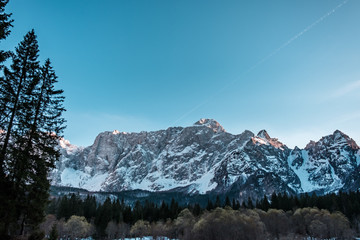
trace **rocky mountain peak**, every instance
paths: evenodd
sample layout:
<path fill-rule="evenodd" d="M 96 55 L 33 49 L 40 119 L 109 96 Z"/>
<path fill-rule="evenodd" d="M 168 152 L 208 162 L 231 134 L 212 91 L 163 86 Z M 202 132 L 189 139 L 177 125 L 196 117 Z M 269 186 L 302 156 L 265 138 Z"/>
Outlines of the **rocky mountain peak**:
<path fill-rule="evenodd" d="M 341 131 L 339 130 L 335 130 L 334 133 L 327 136 L 321 138 L 318 142 L 312 141 L 310 141 L 305 148 L 306 150 L 308 149 L 315 148 L 317 149 L 325 147 L 332 147 L 336 146 L 341 147 L 349 147 L 354 150 L 360 149 L 360 148 L 353 139 Z"/>
<path fill-rule="evenodd" d="M 302 150 L 297 146 L 295 146 L 293 150 L 294 152 L 298 152 Z"/>
<path fill-rule="evenodd" d="M 225 130 L 216 120 L 212 119 L 205 119 L 203 118 L 193 124 L 196 126 L 205 126 L 211 129 L 215 132 L 226 132 Z"/>
<path fill-rule="evenodd" d="M 115 130 L 111 133 L 114 135 L 120 134 L 121 133 L 117 130 Z"/>
<path fill-rule="evenodd" d="M 267 132 L 266 130 L 261 130 L 257 135 L 257 137 L 267 140 L 271 140 L 271 138 Z"/>
<path fill-rule="evenodd" d="M 310 141 L 307 145 L 306 144 L 305 150 L 307 150 L 315 147 L 316 143 L 315 141 L 311 140 Z"/>
<path fill-rule="evenodd" d="M 69 140 L 67 140 L 63 138 L 62 138 L 59 140 L 59 144 L 62 150 L 63 149 L 68 154 L 72 154 L 81 149 L 82 149 L 82 148 L 75 145 L 72 145 Z"/>
<path fill-rule="evenodd" d="M 354 140 L 344 133 L 339 130 L 335 130 L 337 131 L 334 131 L 333 136 L 335 142 L 346 142 L 351 148 L 355 150 L 360 148 L 356 143 Z"/>
<path fill-rule="evenodd" d="M 266 130 L 262 130 L 256 135 L 258 136 L 253 137 L 252 140 L 254 144 L 266 145 L 270 145 L 276 148 L 283 150 L 286 146 L 282 143 L 276 138 L 271 138 L 267 132 Z"/>
<path fill-rule="evenodd" d="M 332 134 L 334 141 L 337 141 L 350 140 L 349 136 L 348 136 L 339 130 L 335 130 L 333 134 Z"/>

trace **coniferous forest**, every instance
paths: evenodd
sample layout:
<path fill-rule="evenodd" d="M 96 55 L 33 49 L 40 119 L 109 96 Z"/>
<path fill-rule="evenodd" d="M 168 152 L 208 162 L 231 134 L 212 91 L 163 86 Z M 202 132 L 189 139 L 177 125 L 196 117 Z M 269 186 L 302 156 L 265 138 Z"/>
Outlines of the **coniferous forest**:
<path fill-rule="evenodd" d="M 351 239 L 360 232 L 360 192 L 341 193 L 321 196 L 305 194 L 298 196 L 289 196 L 285 194 L 273 194 L 269 200 L 265 195 L 262 200 L 254 201 L 250 199 L 241 203 L 234 199 L 217 197 L 213 199 L 209 199 L 206 205 L 192 204 L 181 206 L 173 199 L 169 202 L 162 201 L 157 203 L 146 201 L 142 203 L 138 202 L 126 204 L 123 200 L 107 198 L 103 203 L 98 202 L 94 196 L 81 197 L 76 194 L 52 199 L 48 206 L 46 220 L 40 227 L 48 236 L 55 228 L 58 236 L 74 238 L 92 236 L 97 239 L 116 239 L 128 237 L 155 236 L 165 236 L 178 239 L 303 239 L 308 236 L 321 239 L 336 237 L 338 239 Z M 80 226 L 81 231 L 74 231 L 75 226 Z"/>

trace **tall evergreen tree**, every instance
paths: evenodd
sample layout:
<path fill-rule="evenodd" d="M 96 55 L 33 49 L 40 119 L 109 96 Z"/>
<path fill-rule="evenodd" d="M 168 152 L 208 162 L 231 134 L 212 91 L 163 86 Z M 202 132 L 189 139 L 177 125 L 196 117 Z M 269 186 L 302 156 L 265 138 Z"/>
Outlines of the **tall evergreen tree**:
<path fill-rule="evenodd" d="M 112 206 L 111 199 L 108 197 L 105 201 L 102 206 L 100 206 L 97 210 L 97 215 L 95 220 L 95 224 L 97 228 L 100 235 L 103 236 L 105 235 L 105 230 L 107 226 L 108 222 L 110 222 L 112 219 L 112 214 L 113 214 L 112 210 Z"/>
<path fill-rule="evenodd" d="M 274 193 L 271 195 L 271 203 L 270 207 L 275 209 L 279 209 L 279 200 L 277 195 L 276 192 L 272 192 Z"/>
<path fill-rule="evenodd" d="M 172 220 L 176 218 L 177 218 L 177 216 L 179 212 L 179 208 L 178 204 L 175 200 L 174 198 L 171 199 L 170 208 L 170 217 Z"/>
<path fill-rule="evenodd" d="M 8 165 L 6 162 L 6 154 L 10 152 L 15 145 L 13 140 L 11 145 L 10 137 L 21 139 L 25 134 L 26 129 L 21 126 L 18 120 L 24 112 L 24 107 L 27 107 L 33 93 L 34 85 L 38 80 L 39 76 L 38 71 L 40 67 L 38 59 L 38 51 L 39 53 L 38 44 L 34 30 L 25 35 L 24 40 L 20 43 L 16 49 L 16 53 L 12 57 L 12 61 L 11 70 L 6 67 L 4 72 L 5 76 L 0 86 L 2 90 L 0 100 L 3 105 L 2 119 L 1 126 L 5 132 L 1 146 L 0 155 L 0 162 L 1 174 L 9 170 L 4 168 Z"/>
<path fill-rule="evenodd" d="M 214 206 L 211 200 L 209 199 L 208 198 L 208 202 L 206 208 L 208 211 L 209 211 L 215 208 L 214 207 Z"/>
<path fill-rule="evenodd" d="M 254 205 L 252 200 L 250 196 L 248 197 L 247 208 L 252 209 L 254 208 Z"/>
<path fill-rule="evenodd" d="M 262 210 L 266 211 L 270 208 L 270 204 L 268 200 L 266 195 L 264 195 L 264 197 L 261 203 L 262 209 Z"/>
<path fill-rule="evenodd" d="M 0 215 L 5 219 L 4 231 L 9 232 L 9 224 L 20 224 L 17 229 L 21 230 L 15 234 L 24 234 L 25 227 L 34 228 L 42 221 L 48 197 L 48 191 L 50 186 L 47 175 L 60 155 L 56 147 L 63 131 L 65 120 L 60 116 L 64 110 L 62 104 L 64 99 L 62 90 L 56 90 L 54 86 L 57 82 L 57 78 L 49 60 L 46 60 L 45 65 L 41 67 L 38 60 L 38 45 L 34 30 L 31 30 L 17 48 L 15 53 L 12 57 L 11 69 L 5 68 L 5 80 L 0 82 L 4 90 L 0 96 L 1 101 L 7 104 L 4 112 L 6 116 L 2 122 L 5 132 L 1 140 L 0 162 L 2 181 L 8 192 L 7 203 L 12 211 L 7 210 L 7 214 Z"/>
<path fill-rule="evenodd" d="M 35 81 L 39 67 L 38 56 L 38 46 L 35 34 L 32 30 L 25 36 L 23 41 L 17 47 L 15 53 L 12 57 L 12 61 L 11 70 L 5 68 L 4 72 L 5 76 L 0 83 L 0 102 L 2 107 L 1 118 L 1 124 L 0 126 L 3 130 L 0 148 L 0 182 L 5 198 L 0 198 L 0 211 L 2 227 L 2 233 L 7 235 L 10 223 L 16 220 L 15 207 L 14 203 L 15 198 L 21 197 L 21 193 L 14 191 L 14 188 L 18 189 L 23 188 L 27 181 L 26 177 L 19 175 L 28 167 L 21 161 L 17 160 L 21 153 L 15 149 L 21 147 L 16 143 L 16 139 L 23 141 L 24 132 L 22 128 L 19 124 L 19 117 L 23 112 L 25 104 L 29 98 L 29 94 L 33 85 L 31 83 Z"/>
<path fill-rule="evenodd" d="M 29 178 L 32 184 L 27 184 L 28 190 L 28 196 L 25 207 L 28 221 L 36 226 L 42 221 L 47 200 L 49 196 L 49 190 L 50 184 L 47 178 L 48 172 L 55 167 L 55 161 L 60 157 L 60 153 L 56 148 L 58 141 L 64 128 L 65 120 L 60 116 L 64 110 L 62 103 L 64 99 L 62 90 L 56 90 L 54 86 L 58 80 L 52 67 L 49 58 L 40 69 L 40 75 L 39 79 L 35 79 L 37 87 L 26 110 L 27 115 L 23 119 L 22 126 L 27 126 L 28 131 L 24 151 L 24 161 L 27 161 L 32 168 L 29 172 Z"/>
<path fill-rule="evenodd" d="M 92 197 L 88 195 L 86 199 L 84 201 L 83 209 L 84 215 L 88 222 L 90 222 L 96 215 L 96 210 L 97 206 L 95 197 L 93 195 Z"/>
<path fill-rule="evenodd" d="M 221 207 L 221 203 L 219 195 L 216 196 L 215 204 L 215 208 L 220 207 Z"/>
<path fill-rule="evenodd" d="M 226 196 L 224 207 L 229 206 L 230 208 L 231 204 L 230 200 L 228 196 Z"/>
<path fill-rule="evenodd" d="M 5 13 L 5 8 L 9 0 L 0 0 L 0 41 L 4 40 L 10 33 L 10 29 L 12 25 L 13 20 L 10 18 L 12 14 Z M 4 137 L 4 133 L 5 126 L 3 123 L 6 118 L 8 113 L 7 109 L 8 101 L 0 97 L 0 153 L 1 156 L 2 141 L 1 141 Z M 4 66 L 3 64 L 6 59 L 10 56 L 10 52 L 0 49 L 0 70 L 2 70 Z M 5 189 L 6 187 L 4 181 L 4 173 L 2 163 L 4 162 L 0 156 L 0 188 Z M 3 85 L 4 81 L 4 77 L 0 75 L 0 96 L 3 96 L 3 92 L 7 90 Z M 0 218 L 3 218 L 2 213 L 0 208 Z M 4 202 L 4 200 L 0 198 L 0 204 Z M 6 209 L 6 205 L 4 208 Z"/>

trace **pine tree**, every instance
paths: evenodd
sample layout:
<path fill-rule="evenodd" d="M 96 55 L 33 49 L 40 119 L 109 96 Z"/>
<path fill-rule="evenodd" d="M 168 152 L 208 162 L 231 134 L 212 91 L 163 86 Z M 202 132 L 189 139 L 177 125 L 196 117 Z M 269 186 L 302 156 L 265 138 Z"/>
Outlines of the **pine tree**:
<path fill-rule="evenodd" d="M 124 206 L 123 215 L 123 221 L 128 224 L 132 224 L 134 222 L 134 218 L 131 207 L 130 206 L 126 206 L 125 208 Z"/>
<path fill-rule="evenodd" d="M 10 29 L 12 25 L 13 20 L 10 19 L 11 15 L 12 14 L 9 14 L 5 13 L 5 7 L 8 2 L 8 0 L 0 0 L 0 41 L 5 40 L 6 38 L 10 33 Z M 6 116 L 5 111 L 7 103 L 3 101 L 2 102 L 0 98 L 0 130 L 4 130 L 4 126 L 2 124 L 3 121 Z M 0 50 L 0 70 L 2 70 L 4 66 L 3 64 L 4 62 L 11 54 L 9 51 Z M 2 96 L 2 92 L 5 90 L 2 85 L 0 88 L 0 96 Z M 4 80 L 3 76 L 0 76 L 0 82 L 3 82 Z M 2 135 L 1 131 L 0 134 Z"/>
<path fill-rule="evenodd" d="M 0 83 L 0 102 L 2 109 L 0 118 L 1 122 L 0 126 L 4 131 L 2 135 L 0 149 L 0 183 L 5 199 L 1 198 L 0 207 L 1 223 L 3 224 L 2 233 L 7 235 L 10 223 L 16 221 L 19 214 L 19 210 L 15 205 L 15 200 L 21 198 L 25 193 L 15 191 L 23 188 L 27 181 L 27 177 L 21 174 L 30 166 L 26 166 L 22 161 L 16 160 L 23 154 L 16 150 L 20 147 L 19 144 L 24 141 L 24 132 L 20 125 L 18 120 L 24 109 L 25 104 L 29 98 L 29 94 L 33 86 L 31 83 L 37 76 L 37 70 L 39 69 L 38 54 L 38 46 L 35 34 L 33 31 L 27 34 L 17 48 L 15 53 L 12 57 L 12 61 L 11 70 L 5 68 L 4 72 L 5 76 Z M 19 142 L 15 142 L 18 138 Z"/>
<path fill-rule="evenodd" d="M 208 198 L 208 202 L 206 208 L 208 211 L 209 211 L 215 208 L 214 207 L 214 206 L 211 200 L 209 199 Z"/>
<path fill-rule="evenodd" d="M 25 35 L 24 39 L 16 49 L 16 53 L 12 57 L 12 61 L 11 70 L 5 68 L 4 75 L 5 73 L 5 78 L 1 81 L 0 86 L 2 90 L 1 93 L 0 100 L 3 108 L 1 126 L 5 133 L 4 139 L 2 142 L 0 153 L 0 163 L 1 173 L 4 173 L 6 155 L 12 148 L 10 140 L 10 136 L 14 135 L 20 139 L 25 135 L 25 131 L 17 120 L 23 112 L 25 106 L 26 107 L 29 102 L 34 86 L 33 84 L 38 80 L 39 61 L 38 60 L 38 45 L 34 31 L 33 30 Z"/>
<path fill-rule="evenodd" d="M 248 198 L 247 204 L 247 208 L 252 209 L 254 208 L 253 202 L 250 196 Z"/>
<path fill-rule="evenodd" d="M 40 69 L 40 76 L 34 79 L 32 84 L 34 85 L 33 93 L 30 98 L 30 102 L 26 102 L 22 116 L 19 121 L 23 129 L 27 129 L 25 146 L 21 150 L 23 153 L 21 160 L 29 165 L 31 170 L 28 173 L 28 179 L 32 182 L 26 184 L 26 189 L 27 197 L 25 201 L 24 213 L 27 216 L 23 218 L 23 222 L 27 221 L 35 226 L 43 221 L 45 207 L 49 196 L 49 190 L 50 184 L 47 178 L 48 171 L 55 167 L 55 161 L 61 156 L 56 148 L 59 137 L 63 130 L 64 119 L 60 117 L 64 109 L 62 106 L 63 99 L 62 90 L 55 90 L 53 85 L 57 82 L 55 73 L 51 66 L 49 58 Z M 73 206 L 77 206 L 75 203 Z M 81 208 L 76 209 L 81 210 Z"/>
<path fill-rule="evenodd" d="M 54 86 L 57 82 L 57 78 L 49 60 L 46 61 L 44 66 L 40 67 L 38 56 L 39 49 L 34 29 L 26 35 L 13 54 L 11 67 L 4 70 L 5 77 L 1 84 L 0 102 L 3 107 L 1 127 L 5 130 L 1 140 L 0 163 L 1 186 L 7 194 L 6 199 L 1 199 L 1 204 L 7 207 L 4 212 L 0 208 L 3 233 L 7 233 L 10 224 L 21 231 L 12 234 L 24 234 L 25 226 L 35 229 L 38 224 L 43 220 L 45 208 L 48 198 L 48 192 L 50 184 L 46 176 L 60 155 L 56 147 L 64 127 L 65 120 L 60 116 L 64 110 L 62 104 L 64 99 L 62 90 L 55 90 Z M 15 227 L 18 223 L 21 226 Z"/>
<path fill-rule="evenodd" d="M 265 194 L 261 204 L 262 206 L 262 210 L 266 211 L 270 208 L 270 204 L 268 200 L 266 195 Z"/>
<path fill-rule="evenodd" d="M 95 197 L 94 196 L 90 197 L 89 194 L 86 199 L 84 201 L 83 209 L 84 215 L 88 222 L 91 222 L 91 219 L 96 217 L 96 210 L 97 206 Z"/>
<path fill-rule="evenodd" d="M 122 214 L 120 201 L 118 198 L 117 200 L 113 202 L 112 207 L 112 220 L 118 224 L 119 222 L 123 220 L 122 218 Z"/>
<path fill-rule="evenodd" d="M 236 205 L 236 203 L 234 197 L 232 200 L 232 207 L 235 211 Z"/>
<path fill-rule="evenodd" d="M 160 204 L 159 214 L 159 218 L 163 220 L 163 221 L 167 221 L 166 220 L 169 216 L 170 215 L 169 212 L 169 208 L 167 204 L 166 205 L 165 201 L 162 201 L 161 206 Z"/>
<path fill-rule="evenodd" d="M 275 191 L 271 196 L 271 205 L 270 207 L 275 209 L 279 209 L 279 200 L 277 195 Z"/>
<path fill-rule="evenodd" d="M 179 208 L 178 204 L 175 200 L 174 198 L 171 199 L 170 208 L 170 217 L 172 220 L 176 218 L 177 218 L 177 216 L 179 212 Z"/>
<path fill-rule="evenodd" d="M 9 14 L 5 13 L 5 8 L 8 2 L 8 0 L 0 0 L 0 41 L 6 39 L 6 38 L 10 33 L 10 28 L 12 27 L 12 23 L 13 21 L 11 18 L 10 20 L 11 14 Z M 3 67 L 2 63 L 9 57 L 10 53 L 6 51 L 2 50 L 0 50 L 0 71 Z"/>
<path fill-rule="evenodd" d="M 201 208 L 199 204 L 197 202 L 196 204 L 195 202 L 194 207 L 192 212 L 194 216 L 199 216 L 201 213 Z"/>
<path fill-rule="evenodd" d="M 241 206 L 239 200 L 236 200 L 236 202 L 233 208 L 235 210 L 241 209 L 240 208 Z"/>
<path fill-rule="evenodd" d="M 56 215 L 57 219 L 65 218 L 65 220 L 68 220 L 72 214 L 70 210 L 70 207 L 68 198 L 66 195 L 60 199 L 58 204 L 58 208 L 56 212 Z"/>
<path fill-rule="evenodd" d="M 230 208 L 231 204 L 230 200 L 228 196 L 226 196 L 224 207 L 229 206 Z"/>
<path fill-rule="evenodd" d="M 105 201 L 102 206 L 100 206 L 97 210 L 97 215 L 95 220 L 95 224 L 98 230 L 98 233 L 102 236 L 106 235 L 105 234 L 105 230 L 107 226 L 108 222 L 110 222 L 112 218 L 112 206 L 111 199 L 108 197 Z"/>
<path fill-rule="evenodd" d="M 215 208 L 220 207 L 221 207 L 221 203 L 220 198 L 217 194 L 215 202 Z"/>

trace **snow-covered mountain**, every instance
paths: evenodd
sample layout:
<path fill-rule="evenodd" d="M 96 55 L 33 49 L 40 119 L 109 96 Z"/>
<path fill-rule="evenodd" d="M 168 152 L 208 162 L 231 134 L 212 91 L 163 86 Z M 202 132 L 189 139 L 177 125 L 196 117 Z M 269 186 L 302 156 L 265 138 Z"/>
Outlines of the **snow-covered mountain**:
<path fill-rule="evenodd" d="M 257 135 L 247 130 L 238 135 L 228 134 L 219 123 L 210 119 L 201 119 L 192 126 L 186 127 L 173 127 L 163 130 L 150 132 L 130 133 L 116 131 L 99 133 L 92 146 L 81 148 L 71 145 L 66 139 L 60 142 L 62 156 L 51 176 L 53 185 L 78 187 L 93 191 L 118 191 L 136 189 L 155 191 L 165 191 L 169 190 L 193 193 L 226 193 L 241 199 L 249 197 L 257 198 L 275 191 L 280 192 L 296 193 L 316 191 L 320 193 L 324 193 L 350 189 L 355 190 L 360 189 L 360 176 L 359 172 L 360 154 L 359 146 L 350 138 L 338 130 L 316 142 L 311 141 L 304 149 L 290 149 L 276 138 L 271 138 L 265 130 L 260 131 Z"/>

